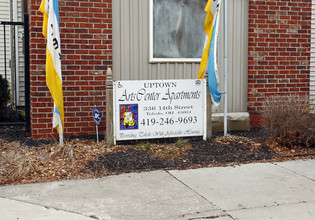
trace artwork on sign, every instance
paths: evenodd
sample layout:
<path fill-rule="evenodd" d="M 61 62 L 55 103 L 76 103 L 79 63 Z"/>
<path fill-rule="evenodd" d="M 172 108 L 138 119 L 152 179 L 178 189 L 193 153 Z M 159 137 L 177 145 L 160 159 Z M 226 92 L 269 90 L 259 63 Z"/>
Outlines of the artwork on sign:
<path fill-rule="evenodd" d="M 138 129 L 138 104 L 122 104 L 124 105 L 120 105 L 120 130 L 131 130 Z"/>

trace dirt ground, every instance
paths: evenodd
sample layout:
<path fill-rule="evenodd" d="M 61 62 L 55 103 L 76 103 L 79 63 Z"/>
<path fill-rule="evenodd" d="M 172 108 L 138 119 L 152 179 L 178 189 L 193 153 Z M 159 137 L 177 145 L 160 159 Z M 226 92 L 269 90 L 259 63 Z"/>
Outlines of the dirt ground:
<path fill-rule="evenodd" d="M 130 172 L 136 172 L 160 169 L 186 169 L 203 167 L 237 165 L 246 163 L 290 160 L 308 158 L 315 158 L 315 148 L 304 148 L 297 146 L 291 149 L 274 144 L 269 141 L 264 129 L 258 128 L 247 131 L 231 132 L 225 137 L 220 133 L 215 133 L 210 141 L 204 141 L 200 138 L 179 138 L 169 139 L 121 142 L 111 148 L 103 141 L 97 145 L 95 136 L 74 137 L 66 138 L 64 147 L 60 147 L 55 139 L 32 140 L 30 132 L 25 132 L 24 127 L 0 127 L 0 185 L 43 182 L 65 179 L 86 178 L 93 178 Z M 103 140 L 104 136 L 99 137 Z"/>

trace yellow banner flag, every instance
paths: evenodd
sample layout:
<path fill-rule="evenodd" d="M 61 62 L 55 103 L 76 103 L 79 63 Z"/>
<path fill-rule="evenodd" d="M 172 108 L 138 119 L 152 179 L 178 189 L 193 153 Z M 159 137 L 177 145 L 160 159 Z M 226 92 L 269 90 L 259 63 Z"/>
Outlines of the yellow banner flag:
<path fill-rule="evenodd" d="M 198 79 L 202 79 L 204 78 L 204 74 L 206 70 L 208 62 L 208 58 L 209 54 L 211 39 L 215 21 L 215 19 L 214 19 L 218 10 L 217 10 L 219 6 L 220 2 L 220 0 L 208 0 L 207 4 L 205 8 L 205 12 L 207 12 L 207 16 L 205 21 L 204 28 L 206 35 L 206 41 L 205 46 L 202 57 L 198 74 Z"/>
<path fill-rule="evenodd" d="M 53 127 L 57 129 L 59 133 L 63 132 L 64 126 L 64 110 L 63 95 L 62 86 L 61 63 L 61 52 L 60 43 L 59 20 L 59 11 L 58 0 L 42 0 L 39 11 L 43 13 L 43 34 L 47 40 L 46 61 L 46 82 L 52 96 L 54 102 L 53 121 Z"/>

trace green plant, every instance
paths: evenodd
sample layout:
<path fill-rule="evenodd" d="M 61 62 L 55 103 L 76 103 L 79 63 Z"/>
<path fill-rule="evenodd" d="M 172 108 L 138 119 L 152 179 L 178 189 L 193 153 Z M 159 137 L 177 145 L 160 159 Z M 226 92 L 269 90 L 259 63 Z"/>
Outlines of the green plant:
<path fill-rule="evenodd" d="M 272 96 L 265 99 L 264 106 L 263 114 L 264 120 L 264 126 L 266 130 L 269 134 L 272 141 L 274 141 L 279 144 L 285 146 L 292 148 L 295 146 L 299 146 L 308 147 L 314 146 L 315 142 L 315 115 L 310 112 L 309 105 L 309 96 L 291 95 L 288 96 Z"/>
<path fill-rule="evenodd" d="M 151 150 L 152 146 L 150 142 L 148 142 L 144 145 L 146 150 L 149 151 Z"/>
<path fill-rule="evenodd" d="M 174 144 L 176 148 L 183 148 L 189 145 L 188 140 L 187 139 L 183 139 L 179 138 L 175 143 L 176 144 Z"/>
<path fill-rule="evenodd" d="M 9 84 L 7 80 L 0 75 L 0 109 L 3 108 L 3 107 L 6 103 L 7 102 L 10 100 L 10 93 Z"/>

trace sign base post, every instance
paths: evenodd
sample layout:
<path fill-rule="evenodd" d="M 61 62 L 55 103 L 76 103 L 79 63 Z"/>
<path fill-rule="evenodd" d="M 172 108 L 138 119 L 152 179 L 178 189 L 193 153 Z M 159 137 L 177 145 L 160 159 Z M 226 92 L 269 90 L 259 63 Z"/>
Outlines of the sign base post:
<path fill-rule="evenodd" d="M 107 70 L 106 79 L 106 132 L 105 139 L 106 137 L 106 142 L 109 146 L 113 146 L 115 144 L 114 141 L 114 132 L 113 119 L 114 121 L 113 114 L 113 80 L 112 71 L 109 67 Z"/>
<path fill-rule="evenodd" d="M 209 88 L 208 77 L 208 73 L 205 73 L 204 76 L 205 81 L 206 85 L 206 103 L 207 107 L 206 112 L 206 118 L 207 122 L 206 131 L 206 139 L 209 140 L 211 139 L 212 135 L 212 111 L 211 94 Z"/>

